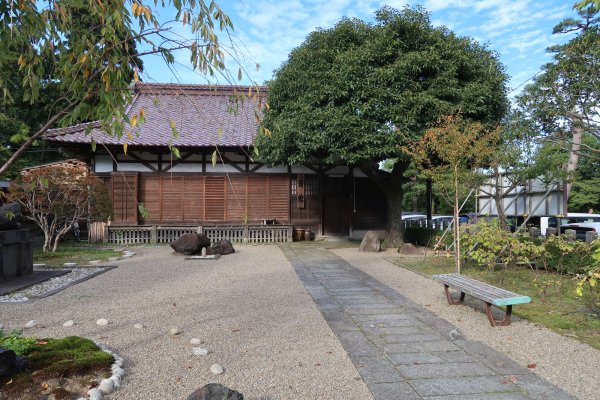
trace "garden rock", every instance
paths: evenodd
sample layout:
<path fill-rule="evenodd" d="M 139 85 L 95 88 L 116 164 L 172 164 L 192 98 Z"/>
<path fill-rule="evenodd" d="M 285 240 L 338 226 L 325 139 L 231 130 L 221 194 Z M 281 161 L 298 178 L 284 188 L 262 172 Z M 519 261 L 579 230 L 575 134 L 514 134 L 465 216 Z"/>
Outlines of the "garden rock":
<path fill-rule="evenodd" d="M 194 355 L 201 356 L 205 356 L 209 354 L 209 353 L 208 349 L 200 347 L 193 347 L 192 351 Z"/>
<path fill-rule="evenodd" d="M 210 368 L 210 370 L 213 374 L 218 375 L 223 374 L 224 372 L 224 368 L 219 364 L 213 364 Z"/>
<path fill-rule="evenodd" d="M 413 244 L 409 243 L 404 243 L 398 248 L 398 253 L 405 255 L 421 255 L 424 253 L 423 249 L 414 246 Z"/>
<path fill-rule="evenodd" d="M 72 320 L 68 320 L 63 323 L 63 327 L 72 327 L 74 325 L 74 321 Z"/>
<path fill-rule="evenodd" d="M 38 323 L 34 320 L 30 320 L 32 321 L 27 322 L 24 327 L 27 328 L 34 328 L 37 324 Z"/>
<path fill-rule="evenodd" d="M 381 246 L 378 235 L 375 231 L 368 231 L 363 238 L 363 239 L 359 248 L 359 252 L 380 252 Z"/>
<path fill-rule="evenodd" d="M 202 233 L 190 233 L 182 235 L 176 240 L 171 244 L 171 246 L 175 252 L 186 255 L 190 255 L 198 253 L 203 249 L 201 248 L 210 246 L 210 241 L 206 235 Z"/>
<path fill-rule="evenodd" d="M 98 319 L 96 323 L 99 326 L 104 326 L 108 325 L 108 320 L 104 319 Z"/>
<path fill-rule="evenodd" d="M 244 398 L 243 394 L 229 388 L 220 384 L 214 383 L 210 383 L 196 390 L 190 394 L 187 398 L 187 400 L 243 400 Z"/>
<path fill-rule="evenodd" d="M 13 371 L 16 359 L 16 355 L 14 351 L 0 348 L 0 377 L 9 376 Z"/>
<path fill-rule="evenodd" d="M 191 339 L 190 340 L 190 344 L 195 346 L 198 345 L 199 345 L 203 342 L 199 339 L 197 338 L 193 338 Z"/>
<path fill-rule="evenodd" d="M 211 245 L 212 254 L 216 254 L 225 255 L 236 253 L 234 248 L 229 240 L 224 239 L 216 242 Z"/>

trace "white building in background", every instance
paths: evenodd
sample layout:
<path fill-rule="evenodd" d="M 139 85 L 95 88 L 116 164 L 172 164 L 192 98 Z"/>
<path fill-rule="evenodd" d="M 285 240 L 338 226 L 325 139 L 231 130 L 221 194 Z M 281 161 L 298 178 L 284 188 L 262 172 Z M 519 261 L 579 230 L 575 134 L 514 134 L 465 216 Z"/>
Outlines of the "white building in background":
<path fill-rule="evenodd" d="M 502 204 L 504 212 L 507 216 L 522 216 L 526 215 L 537 216 L 554 216 L 564 214 L 565 209 L 564 188 L 563 182 L 547 184 L 539 179 L 530 179 L 524 185 L 518 186 L 509 192 L 502 200 Z M 477 214 L 499 215 L 495 200 L 489 193 L 495 193 L 495 178 L 491 177 L 488 182 L 479 188 L 477 194 Z M 500 175 L 499 180 L 499 185 L 500 191 L 504 191 L 511 186 L 510 177 L 506 175 Z"/>

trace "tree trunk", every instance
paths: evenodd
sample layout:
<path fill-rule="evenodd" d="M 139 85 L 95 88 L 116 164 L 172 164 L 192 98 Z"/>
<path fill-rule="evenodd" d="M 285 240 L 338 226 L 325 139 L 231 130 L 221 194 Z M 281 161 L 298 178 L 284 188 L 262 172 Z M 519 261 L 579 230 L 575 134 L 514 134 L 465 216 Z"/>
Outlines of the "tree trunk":
<path fill-rule="evenodd" d="M 383 244 L 385 248 L 399 248 L 403 243 L 403 236 L 404 232 L 402 218 L 402 210 L 403 190 L 402 185 L 404 181 L 403 175 L 410 163 L 406 161 L 397 161 L 394 165 L 391 172 L 386 172 L 379 169 L 379 162 L 367 161 L 360 164 L 360 169 L 375 183 L 385 196 L 387 208 L 386 232 Z"/>
<path fill-rule="evenodd" d="M 387 248 L 398 248 L 404 243 L 403 241 L 404 229 L 402 219 L 402 206 L 403 192 L 401 186 L 397 185 L 396 187 L 393 186 L 387 190 L 384 191 L 387 207 L 387 217 L 386 230 L 384 242 L 384 246 Z"/>
<path fill-rule="evenodd" d="M 455 272 L 460 274 L 461 270 L 460 259 L 460 234 L 459 211 L 460 207 L 459 203 L 458 186 L 458 166 L 455 165 L 454 170 L 454 243 L 455 253 Z"/>
<path fill-rule="evenodd" d="M 568 162 L 565 168 L 568 174 L 575 172 L 578 164 L 579 154 L 581 146 L 582 136 L 582 129 L 580 125 L 582 121 L 581 117 L 577 114 L 574 114 L 573 117 L 574 121 L 572 129 L 573 132 L 571 149 Z M 563 214 L 567 217 L 568 211 L 568 200 L 570 195 L 572 184 L 572 177 L 568 175 L 567 180 L 565 187 Z"/>
<path fill-rule="evenodd" d="M 494 187 L 495 195 L 493 196 L 497 211 L 498 219 L 500 226 L 503 230 L 508 230 L 508 225 L 506 220 L 506 216 L 503 204 L 503 198 L 506 193 L 501 185 L 500 178 L 500 174 L 498 166 L 495 166 L 495 183 Z"/>

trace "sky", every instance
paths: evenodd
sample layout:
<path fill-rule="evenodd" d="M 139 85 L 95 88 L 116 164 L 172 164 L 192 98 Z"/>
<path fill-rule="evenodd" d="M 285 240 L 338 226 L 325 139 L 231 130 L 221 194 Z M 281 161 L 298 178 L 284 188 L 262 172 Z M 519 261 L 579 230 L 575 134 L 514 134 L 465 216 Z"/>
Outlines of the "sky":
<path fill-rule="evenodd" d="M 245 70 L 241 84 L 263 83 L 273 77 L 273 71 L 281 66 L 292 49 L 300 45 L 311 32 L 318 28 L 329 28 L 345 16 L 373 22 L 375 11 L 385 5 L 400 9 L 407 5 L 421 5 L 431 13 L 431 21 L 435 26 L 444 25 L 459 35 L 471 37 L 497 53 L 510 78 L 511 95 L 517 94 L 551 57 L 546 51 L 546 47 L 569 40 L 566 35 L 552 35 L 552 28 L 563 19 L 576 15 L 572 8 L 574 0 L 423 0 L 419 1 L 395 0 L 380 1 L 374 0 L 219 0 L 218 4 L 230 17 L 234 25 L 233 37 L 237 54 L 235 58 Z M 189 64 L 189 55 L 180 51 L 176 56 L 177 64 L 170 70 L 158 56 L 145 61 L 145 81 L 167 83 L 207 83 L 207 79 L 182 65 Z M 236 78 L 238 67 L 236 61 L 231 56 L 227 65 Z M 227 80 L 221 79 L 218 83 L 227 84 Z M 261 65 L 257 72 L 256 64 Z"/>

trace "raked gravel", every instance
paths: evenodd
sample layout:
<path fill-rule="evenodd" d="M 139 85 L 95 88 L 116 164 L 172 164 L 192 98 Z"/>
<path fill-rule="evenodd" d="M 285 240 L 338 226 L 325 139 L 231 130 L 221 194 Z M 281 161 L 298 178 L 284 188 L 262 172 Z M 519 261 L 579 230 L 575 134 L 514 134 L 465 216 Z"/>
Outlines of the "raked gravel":
<path fill-rule="evenodd" d="M 107 268 L 95 267 L 83 267 L 81 268 L 64 268 L 70 270 L 71 272 L 45 281 L 20 290 L 9 293 L 0 297 L 0 303 L 4 302 L 9 303 L 17 303 L 26 302 L 54 291 L 73 283 L 73 282 L 84 279 L 90 276 L 104 271 Z M 44 268 L 35 268 L 36 271 L 49 270 Z"/>
<path fill-rule="evenodd" d="M 535 364 L 534 373 L 583 400 L 600 400 L 600 383 L 598 376 L 600 369 L 600 351 L 595 349 L 572 338 L 565 337 L 553 332 L 546 328 L 523 320 L 514 319 L 509 327 L 491 327 L 485 314 L 467 306 L 449 306 L 440 284 L 428 278 L 388 262 L 384 258 L 399 258 L 398 253 L 394 250 L 378 253 L 359 253 L 357 248 L 334 249 L 332 252 L 356 267 L 396 290 L 400 294 L 423 306 L 458 327 L 469 340 L 480 341 L 505 354 L 523 366 Z"/>
<path fill-rule="evenodd" d="M 136 257 L 118 261 L 117 268 L 32 303 L 12 304 L 0 303 L 0 322 L 7 330 L 22 328 L 29 320 L 37 320 L 36 327 L 24 331 L 28 335 L 43 337 L 85 336 L 106 345 L 123 357 L 124 377 L 118 390 L 105 398 L 123 400 L 182 399 L 201 386 L 213 382 L 223 384 L 244 394 L 247 400 L 306 399 L 332 399 L 367 400 L 373 398 L 341 346 L 284 256 L 276 246 L 236 246 L 237 253 L 214 260 L 184 260 L 182 256 L 174 255 L 168 246 L 136 247 Z M 190 339 L 198 339 L 209 352 L 203 356 L 195 355 Z M 223 374 L 214 374 L 210 369 L 215 363 L 223 367 Z M 107 319 L 106 327 L 95 324 L 98 319 Z M 74 326 L 62 327 L 66 320 L 74 320 Z M 170 335 L 171 328 L 178 328 L 178 335 Z"/>

